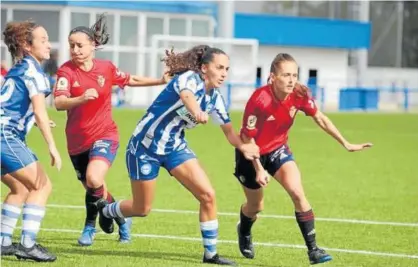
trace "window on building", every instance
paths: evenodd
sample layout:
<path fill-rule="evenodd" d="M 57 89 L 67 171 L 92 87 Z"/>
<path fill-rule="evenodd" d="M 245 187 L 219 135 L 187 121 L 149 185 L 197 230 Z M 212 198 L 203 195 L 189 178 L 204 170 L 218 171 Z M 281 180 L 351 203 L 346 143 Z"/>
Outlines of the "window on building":
<path fill-rule="evenodd" d="M 1 31 L 2 33 L 4 29 L 7 22 L 7 10 L 5 9 L 1 9 Z M 1 36 L 2 38 L 0 39 L 3 39 L 3 36 Z"/>
<path fill-rule="evenodd" d="M 138 40 L 137 35 L 139 34 L 138 25 L 138 17 L 134 16 L 123 16 L 123 14 L 120 18 L 120 37 L 119 41 L 120 45 L 131 46 L 136 46 L 138 45 L 137 40 Z"/>
<path fill-rule="evenodd" d="M 209 20 L 199 20 L 193 19 L 192 22 L 192 36 L 203 37 L 207 37 L 211 36 L 211 32 L 210 28 L 211 24 Z"/>
<path fill-rule="evenodd" d="M 13 12 L 13 20 L 20 21 L 32 19 L 37 23 L 41 25 L 48 31 L 49 39 L 52 42 L 59 42 L 59 34 L 60 18 L 59 20 L 60 15 L 59 11 L 49 11 L 27 10 L 21 10 L 15 9 Z"/>
<path fill-rule="evenodd" d="M 95 56 L 96 58 L 103 59 L 107 60 L 114 61 L 113 54 L 113 52 L 109 51 L 102 51 L 98 50 L 100 51 L 96 51 Z"/>
<path fill-rule="evenodd" d="M 137 57 L 137 53 L 133 52 L 120 52 L 119 55 L 119 66 L 118 66 L 121 71 L 133 74 L 133 75 L 137 74 L 137 68 L 138 62 Z"/>
<path fill-rule="evenodd" d="M 169 34 L 172 35 L 186 35 L 186 19 L 172 18 L 169 20 Z"/>
<path fill-rule="evenodd" d="M 73 12 L 72 14 L 71 12 L 71 29 L 72 29 L 79 26 L 83 26 L 90 27 L 90 14 L 88 13 L 77 13 Z"/>
<path fill-rule="evenodd" d="M 150 46 L 151 46 L 152 38 L 153 35 L 158 34 L 163 34 L 164 32 L 164 22 L 163 18 L 159 18 L 147 17 L 147 24 L 146 28 L 147 30 L 146 34 L 147 38 L 147 45 Z"/>

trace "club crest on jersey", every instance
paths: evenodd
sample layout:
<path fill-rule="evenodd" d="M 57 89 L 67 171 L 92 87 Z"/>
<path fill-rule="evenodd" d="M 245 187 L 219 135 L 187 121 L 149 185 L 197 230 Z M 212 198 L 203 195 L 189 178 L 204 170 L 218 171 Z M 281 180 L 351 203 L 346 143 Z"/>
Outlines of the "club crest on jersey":
<path fill-rule="evenodd" d="M 257 117 L 253 115 L 250 115 L 247 120 L 247 128 L 248 130 L 252 130 L 255 129 L 256 124 L 257 120 Z"/>
<path fill-rule="evenodd" d="M 103 87 L 105 83 L 105 79 L 102 75 L 98 75 L 97 81 L 100 87 Z"/>

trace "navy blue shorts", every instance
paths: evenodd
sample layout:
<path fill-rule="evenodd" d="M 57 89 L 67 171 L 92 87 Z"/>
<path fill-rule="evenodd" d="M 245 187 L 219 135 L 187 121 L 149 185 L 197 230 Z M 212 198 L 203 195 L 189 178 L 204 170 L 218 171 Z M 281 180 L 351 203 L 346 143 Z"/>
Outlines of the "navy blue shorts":
<path fill-rule="evenodd" d="M 236 148 L 235 155 L 235 170 L 234 174 L 240 183 L 247 188 L 252 189 L 257 189 L 261 187 L 256 181 L 256 172 L 252 163 L 252 161 L 247 160 L 241 152 Z M 272 176 L 280 169 L 283 164 L 289 161 L 295 161 L 292 153 L 287 145 L 284 145 L 271 152 L 260 157 L 260 161 L 264 169 Z"/>
<path fill-rule="evenodd" d="M 91 149 L 76 155 L 69 155 L 77 175 L 77 178 L 81 181 L 86 181 L 86 174 L 88 165 L 91 160 L 102 160 L 111 166 L 116 156 L 119 145 L 119 143 L 115 141 L 111 140 L 102 140 L 102 139 L 94 142 Z"/>
<path fill-rule="evenodd" d="M 135 154 L 134 154 L 127 148 L 126 155 L 126 165 L 128 170 L 129 176 L 131 180 L 150 180 L 154 179 L 158 176 L 160 167 L 163 167 L 169 172 L 176 167 L 180 165 L 188 160 L 196 158 L 195 153 L 185 146 L 166 155 L 158 155 L 149 151 L 149 150 L 140 144 Z"/>

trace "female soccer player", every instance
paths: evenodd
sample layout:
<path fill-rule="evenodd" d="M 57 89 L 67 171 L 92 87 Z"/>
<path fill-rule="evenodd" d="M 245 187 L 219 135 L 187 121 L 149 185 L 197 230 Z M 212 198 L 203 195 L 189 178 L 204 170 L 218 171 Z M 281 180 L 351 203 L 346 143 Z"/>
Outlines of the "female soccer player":
<path fill-rule="evenodd" d="M 206 174 L 200 165 L 195 155 L 189 147 L 184 137 L 184 130 L 193 128 L 200 124 L 208 123 L 208 115 L 210 114 L 215 123 L 219 124 L 230 144 L 242 151 L 250 160 L 258 156 L 258 147 L 253 144 L 243 144 L 233 128 L 222 97 L 218 89 L 227 77 L 229 66 L 229 58 L 222 50 L 205 46 L 197 46 L 183 53 L 175 54 L 171 51 L 164 60 L 169 71 L 175 76 L 153 103 L 137 126 L 128 145 L 126 156 L 126 162 L 130 178 L 133 195 L 133 199 L 116 202 L 106 206 L 104 201 L 99 202 L 99 211 L 105 216 L 111 218 L 122 218 L 134 216 L 147 216 L 151 209 L 159 168 L 163 167 L 194 195 L 200 203 L 200 227 L 203 239 L 204 249 L 203 262 L 208 263 L 226 265 L 235 265 L 232 261 L 219 257 L 216 248 L 218 229 L 217 211 L 214 190 Z"/>
<path fill-rule="evenodd" d="M 163 84 L 167 81 L 163 78 L 159 79 L 145 78 L 121 72 L 110 61 L 94 59 L 94 52 L 98 47 L 106 44 L 109 38 L 106 27 L 105 16 L 101 15 L 95 24 L 90 28 L 81 26 L 73 29 L 69 35 L 69 41 L 71 60 L 63 64 L 57 72 L 57 83 L 54 93 L 56 110 L 67 110 L 68 118 L 66 127 L 67 145 L 69 154 L 79 180 L 81 181 L 86 190 L 85 201 L 87 216 L 82 234 L 78 241 L 80 245 L 87 246 L 92 245 L 96 230 L 95 225 L 98 212 L 95 202 L 104 197 L 110 202 L 114 201 L 110 192 L 106 190 L 104 179 L 116 155 L 119 144 L 118 128 L 112 118 L 111 109 L 111 98 L 113 85 L 117 85 L 121 88 L 127 85 L 132 86 L 149 86 Z M 130 241 L 130 221 L 118 219 L 120 242 L 126 242 Z M 106 233 L 113 233 L 113 220 L 99 216 L 99 224 Z"/>
<path fill-rule="evenodd" d="M 254 258 L 254 250 L 252 242 L 251 228 L 255 221 L 259 212 L 263 209 L 263 187 L 267 185 L 268 181 L 265 170 L 281 184 L 290 196 L 294 204 L 296 219 L 308 249 L 308 256 L 311 264 L 326 262 L 332 259 L 324 250 L 317 247 L 315 238 L 314 215 L 311 206 L 306 198 L 301 181 L 300 173 L 287 144 L 288 133 L 294 121 L 296 114 L 299 110 L 312 117 L 316 123 L 342 145 L 348 151 L 360 151 L 373 145 L 369 143 L 359 144 L 351 144 L 343 137 L 328 117 L 318 110 L 314 101 L 310 96 L 308 88 L 297 83 L 298 73 L 298 66 L 295 60 L 288 54 L 278 54 L 271 65 L 269 84 L 258 89 L 252 94 L 245 108 L 243 123 L 241 130 L 241 137 L 244 143 L 256 143 L 260 148 L 260 158 L 252 161 L 247 160 L 240 151 L 236 150 L 236 158 L 235 175 L 242 185 L 247 201 L 241 206 L 240 221 L 237 227 L 240 251 L 246 258 Z"/>
<path fill-rule="evenodd" d="M 28 259 L 38 261 L 55 261 L 57 257 L 35 242 L 42 220 L 45 214 L 45 206 L 52 189 L 51 182 L 38 161 L 37 157 L 25 144 L 26 135 L 36 120 L 38 126 L 47 144 L 51 158 L 51 165 L 61 169 L 61 158 L 57 150 L 51 131 L 45 104 L 45 99 L 51 92 L 48 80 L 40 65 L 42 61 L 49 58 L 51 47 L 46 30 L 41 26 L 33 22 L 8 22 L 4 31 L 4 40 L 13 59 L 14 65 L 6 76 L 1 88 L 0 134 L 1 138 L 1 172 L 2 180 L 11 190 L 4 202 L 2 210 L 1 229 L 1 243 L 2 255 L 10 255 L 14 254 L 20 259 Z M 12 244 L 12 235 L 21 211 L 20 205 L 24 202 L 21 240 L 19 245 Z"/>

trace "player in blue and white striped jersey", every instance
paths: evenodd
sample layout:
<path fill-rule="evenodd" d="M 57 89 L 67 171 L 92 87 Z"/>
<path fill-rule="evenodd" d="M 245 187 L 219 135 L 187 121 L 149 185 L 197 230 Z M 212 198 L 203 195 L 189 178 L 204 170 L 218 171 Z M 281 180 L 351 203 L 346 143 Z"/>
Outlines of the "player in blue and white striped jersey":
<path fill-rule="evenodd" d="M 15 64 L 6 76 L 1 88 L 0 107 L 1 166 L 1 179 L 11 190 L 3 203 L 1 223 L 1 255 L 15 255 L 20 259 L 28 259 L 38 261 L 55 261 L 57 257 L 35 242 L 39 231 L 41 222 L 45 214 L 45 206 L 52 189 L 50 180 L 39 163 L 37 157 L 27 146 L 25 142 L 26 135 L 34 124 L 35 120 L 47 143 L 53 165 L 60 169 L 61 165 L 61 158 L 57 150 L 50 128 L 50 123 L 46 109 L 45 97 L 51 93 L 48 80 L 41 67 L 40 63 L 49 57 L 51 47 L 46 30 L 41 26 L 33 22 L 27 21 L 23 22 L 11 22 L 7 24 L 3 33 L 5 42 Z M 21 206 L 24 202 L 21 240 L 19 245 L 12 244 L 12 235 L 21 211 Z"/>
<path fill-rule="evenodd" d="M 126 200 L 107 205 L 102 201 L 98 203 L 100 212 L 105 216 L 111 218 L 138 216 L 145 216 L 150 212 L 157 178 L 161 165 L 193 194 L 200 203 L 200 226 L 203 239 L 204 251 L 203 262 L 212 264 L 231 265 L 236 264 L 228 259 L 219 257 L 216 248 L 218 225 L 214 190 L 208 178 L 185 139 L 185 129 L 191 129 L 198 125 L 207 123 L 210 115 L 213 121 L 219 124 L 230 144 L 239 149 L 250 159 L 257 158 L 259 153 L 258 147 L 254 144 L 243 144 L 233 128 L 222 97 L 218 89 L 227 78 L 229 67 L 229 58 L 222 50 L 205 46 L 197 46 L 183 53 L 177 54 L 167 52 L 167 56 L 164 60 L 168 69 L 174 77 L 153 103 L 137 126 L 128 145 L 126 156 L 126 162 L 131 182 L 133 194 L 133 200 Z"/>

